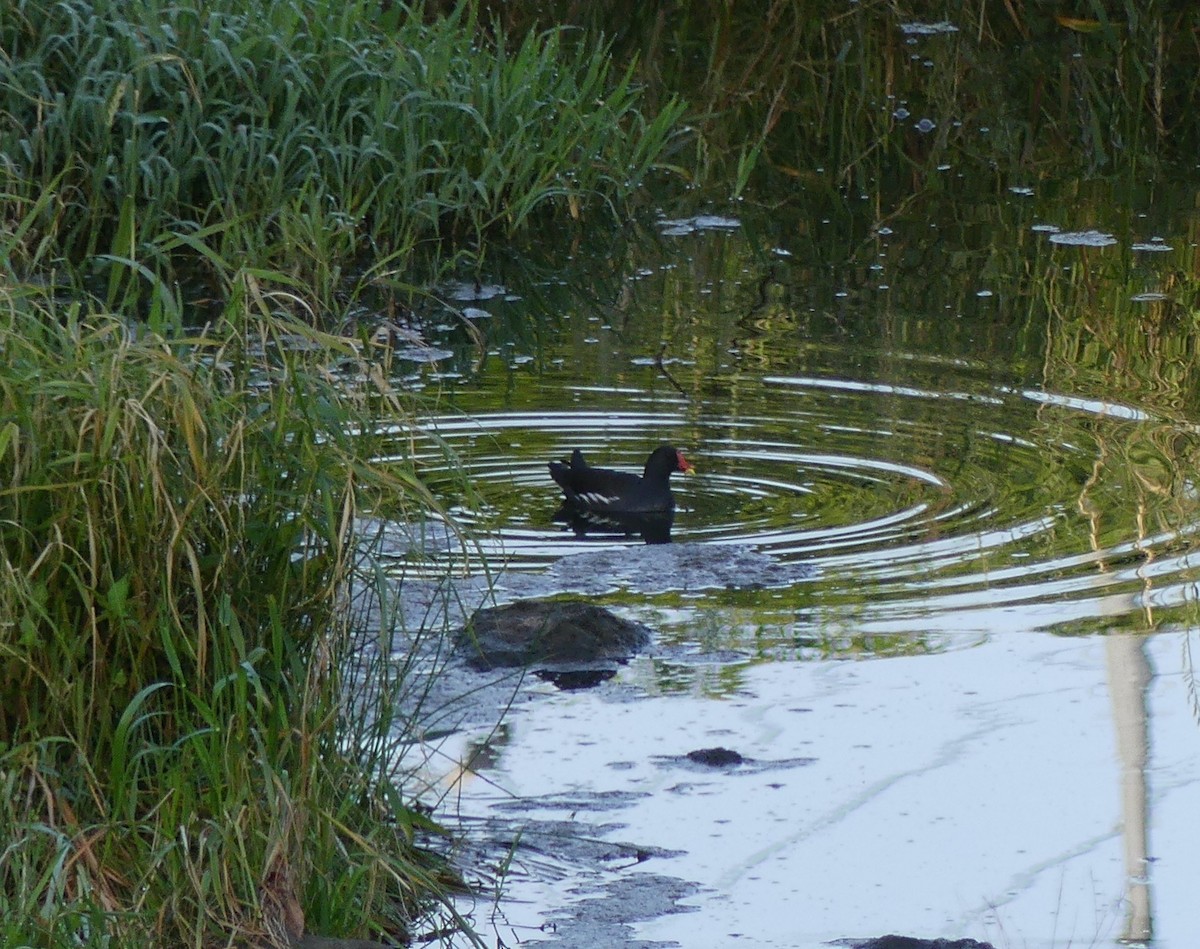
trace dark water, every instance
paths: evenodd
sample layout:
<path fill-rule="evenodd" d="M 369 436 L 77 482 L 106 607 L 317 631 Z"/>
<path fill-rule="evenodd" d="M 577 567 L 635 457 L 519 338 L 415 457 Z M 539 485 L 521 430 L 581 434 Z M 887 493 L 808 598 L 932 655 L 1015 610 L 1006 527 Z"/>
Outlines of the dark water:
<path fill-rule="evenodd" d="M 445 810 L 534 841 L 574 815 L 581 836 L 658 854 L 654 860 L 609 863 L 547 846 L 516 850 L 502 904 L 475 907 L 477 923 L 507 944 L 546 938 L 550 918 L 561 944 L 818 945 L 822 940 L 896 932 L 1049 948 L 1146 939 L 1173 949 L 1200 937 L 1191 888 L 1200 871 L 1194 812 L 1200 765 L 1191 656 L 1200 564 L 1193 552 L 1200 505 L 1194 474 L 1200 442 L 1196 341 L 1182 277 L 1194 270 L 1196 224 L 1188 187 L 1113 182 L 1049 183 L 943 169 L 940 181 L 880 183 L 869 195 L 795 188 L 772 202 L 697 205 L 612 233 L 547 238 L 494 263 L 486 285 L 445 289 L 478 332 L 446 315 L 430 361 L 414 362 L 406 382 L 440 398 L 417 443 L 430 480 L 474 546 L 409 559 L 412 572 L 505 570 L 546 577 L 565 556 L 611 551 L 603 601 L 657 629 L 658 648 L 597 690 L 571 694 L 527 684 L 498 741 L 482 714 L 429 754 Z M 578 538 L 551 519 L 560 498 L 545 465 L 579 447 L 595 462 L 636 471 L 659 442 L 682 446 L 698 473 L 672 480 L 678 503 L 672 539 L 709 545 L 714 565 L 750 550 L 794 571 L 786 583 L 707 583 L 669 572 L 647 583 L 638 538 Z M 703 774 L 672 764 L 691 750 L 731 747 L 757 766 Z M 593 928 L 641 873 L 645 891 L 667 904 Z M 467 471 L 474 493 L 461 490 L 451 468 Z"/>
<path fill-rule="evenodd" d="M 1007 190 L 975 214 L 1009 219 L 990 236 L 1005 252 L 962 247 L 982 226 L 921 224 L 937 241 L 899 239 L 919 225 L 893 219 L 887 236 L 850 218 L 830 232 L 864 231 L 861 241 L 841 238 L 844 253 L 871 261 L 863 268 L 812 261 L 822 225 L 748 207 L 738 220 L 726 214 L 687 231 L 662 221 L 620 245 L 623 269 L 588 285 L 570 248 L 562 247 L 564 276 L 530 287 L 511 274 L 502 295 L 468 303 L 485 348 L 421 373 L 422 382 L 443 388 L 446 412 L 427 421 L 468 473 L 479 496 L 446 501 L 488 552 L 518 569 L 540 569 L 573 547 L 551 518 L 561 498 L 544 465 L 580 446 L 596 462 L 637 471 L 656 443 L 684 446 L 699 474 L 676 478 L 675 540 L 750 545 L 779 559 L 817 565 L 815 581 L 752 603 L 761 625 L 791 624 L 794 611 L 813 605 L 852 611 L 859 631 L 913 633 L 943 628 L 1095 630 L 1155 627 L 1147 608 L 1185 605 L 1196 573 L 1188 558 L 1198 505 L 1190 466 L 1200 447 L 1195 386 L 1168 376 L 1190 366 L 1191 321 L 1172 314 L 1171 278 L 1195 254 L 1182 217 L 1175 233 L 1138 223 L 1102 249 L 1054 244 L 1038 224 L 1094 228 L 1043 208 L 1032 196 Z M 1060 304 L 1047 298 L 1058 280 L 1081 286 L 1087 298 Z M 1106 325 L 1131 351 L 1110 350 L 1089 324 Z M 512 324 L 539 322 L 536 340 L 513 339 Z M 1160 250 L 1133 251 L 1135 243 L 1165 235 Z M 1142 361 L 1121 378 L 1117 362 Z M 956 282 L 945 271 L 965 257 Z M 1148 213 L 1129 208 L 1130 226 Z M 1158 292 L 1168 301 L 1130 299 Z M 1113 598 L 1128 602 L 1114 618 Z"/>

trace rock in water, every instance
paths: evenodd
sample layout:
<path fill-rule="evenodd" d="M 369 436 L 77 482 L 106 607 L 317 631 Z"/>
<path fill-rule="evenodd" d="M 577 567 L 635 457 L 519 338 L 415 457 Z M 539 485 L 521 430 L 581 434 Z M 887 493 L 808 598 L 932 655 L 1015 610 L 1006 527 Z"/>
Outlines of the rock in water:
<path fill-rule="evenodd" d="M 459 646 L 473 668 L 483 671 L 499 667 L 526 666 L 544 668 L 585 667 L 601 662 L 624 661 L 650 642 L 650 630 L 641 624 L 623 619 L 606 609 L 582 601 L 528 600 L 503 606 L 478 610 L 470 622 L 459 634 Z"/>

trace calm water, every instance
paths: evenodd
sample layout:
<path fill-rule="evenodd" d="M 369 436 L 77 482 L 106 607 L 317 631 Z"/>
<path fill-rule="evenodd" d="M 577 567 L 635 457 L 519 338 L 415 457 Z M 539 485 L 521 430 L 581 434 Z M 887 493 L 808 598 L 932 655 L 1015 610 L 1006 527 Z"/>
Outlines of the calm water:
<path fill-rule="evenodd" d="M 657 629 L 657 646 L 598 689 L 565 693 L 537 681 L 483 691 L 450 736 L 428 744 L 425 771 L 442 818 L 468 826 L 479 849 L 470 859 L 504 867 L 503 898 L 464 907 L 490 940 L 578 945 L 793 946 L 894 932 L 1051 949 L 1132 940 L 1178 949 L 1200 938 L 1193 883 L 1200 878 L 1200 739 L 1192 674 L 1200 501 L 1194 477 L 1200 440 L 1194 331 L 1174 295 L 1197 252 L 1185 191 L 1108 183 L 1070 186 L 963 176 L 951 169 L 909 201 L 901 184 L 864 195 L 795 192 L 780 206 L 699 206 L 581 244 L 550 238 L 496 263 L 488 285 L 446 288 L 479 332 L 448 315 L 406 380 L 441 399 L 417 445 L 432 484 L 477 546 L 408 559 L 405 576 L 481 572 L 479 554 L 519 576 L 545 574 L 561 558 L 608 549 L 623 559 L 601 601 Z M 593 462 L 637 471 L 655 444 L 680 444 L 699 471 L 676 479 L 675 540 L 709 544 L 714 562 L 746 547 L 812 573 L 781 585 L 716 588 L 676 574 L 646 580 L 637 539 L 575 537 L 550 520 L 560 498 L 545 465 L 580 446 Z M 678 755 L 714 745 L 736 749 L 748 763 L 717 772 L 680 764 Z M 467 471 L 475 493 L 463 495 L 450 468 Z M 520 588 L 498 575 L 498 596 Z"/>

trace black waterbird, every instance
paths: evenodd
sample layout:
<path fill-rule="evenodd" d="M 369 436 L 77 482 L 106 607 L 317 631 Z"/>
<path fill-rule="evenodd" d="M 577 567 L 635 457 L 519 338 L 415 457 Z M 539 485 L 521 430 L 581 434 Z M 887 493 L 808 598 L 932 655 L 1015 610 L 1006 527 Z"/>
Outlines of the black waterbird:
<path fill-rule="evenodd" d="M 633 515 L 664 514 L 674 510 L 674 500 L 668 480 L 673 472 L 690 472 L 694 469 L 681 450 L 669 445 L 662 445 L 654 450 L 648 458 L 641 477 L 631 473 L 596 467 L 587 464 L 580 449 L 575 449 L 569 462 L 549 462 L 550 477 L 564 490 L 564 506 L 579 514 L 596 515 Z"/>

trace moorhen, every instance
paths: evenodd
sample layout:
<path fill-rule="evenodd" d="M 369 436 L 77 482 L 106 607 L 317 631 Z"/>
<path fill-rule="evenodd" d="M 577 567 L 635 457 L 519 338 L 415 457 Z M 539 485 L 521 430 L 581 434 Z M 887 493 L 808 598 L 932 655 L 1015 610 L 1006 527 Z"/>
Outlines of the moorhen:
<path fill-rule="evenodd" d="M 565 497 L 564 506 L 585 514 L 639 515 L 671 512 L 674 508 L 674 499 L 669 488 L 669 477 L 676 471 L 689 472 L 694 470 L 681 451 L 670 445 L 661 445 L 647 459 L 642 478 L 629 473 L 594 467 L 587 464 L 580 450 L 575 448 L 569 463 L 549 462 L 549 470 L 552 478 L 562 489 Z"/>

